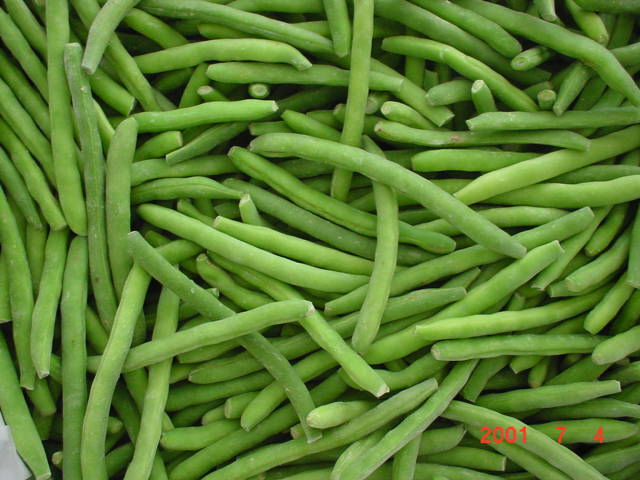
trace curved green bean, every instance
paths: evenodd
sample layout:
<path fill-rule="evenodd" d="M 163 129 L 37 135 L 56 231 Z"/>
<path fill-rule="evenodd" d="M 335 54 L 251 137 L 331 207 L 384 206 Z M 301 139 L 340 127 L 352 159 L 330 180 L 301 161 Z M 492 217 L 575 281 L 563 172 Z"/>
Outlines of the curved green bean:
<path fill-rule="evenodd" d="M 298 70 L 306 70 L 312 66 L 310 61 L 295 48 L 285 43 L 262 39 L 218 39 L 186 44 L 135 57 L 136 62 L 143 73 L 155 73 L 195 66 L 203 62 L 212 61 L 251 61 L 290 64 Z"/>
<path fill-rule="evenodd" d="M 534 144 L 547 145 L 571 149 L 584 153 L 592 151 L 591 141 L 579 134 L 567 130 L 557 131 L 552 130 L 500 131 L 440 131 L 416 129 L 397 123 L 382 120 L 375 125 L 375 133 L 385 139 L 415 145 L 440 148 L 466 146 L 501 145 L 506 143 L 519 144 Z"/>
<path fill-rule="evenodd" d="M 573 353 L 589 353 L 605 338 L 583 334 L 521 334 L 519 335 L 499 335 L 483 338 L 475 338 L 460 340 L 446 340 L 435 343 L 431 350 L 435 358 L 441 360 L 457 361 L 478 358 L 489 358 L 504 355 L 557 355 Z"/>
<path fill-rule="evenodd" d="M 115 30 L 126 15 L 140 0 L 108 0 L 102 7 L 93 20 L 89 30 L 84 55 L 82 61 L 82 66 L 90 75 L 95 72 L 111 39 L 115 34 Z"/>
<path fill-rule="evenodd" d="M 160 132 L 183 129 L 211 123 L 258 120 L 271 114 L 277 110 L 277 105 L 274 101 L 249 99 L 232 102 L 209 102 L 195 106 L 182 108 L 166 112 L 143 112 L 137 113 L 132 116 L 138 123 L 140 133 L 155 132 Z"/>

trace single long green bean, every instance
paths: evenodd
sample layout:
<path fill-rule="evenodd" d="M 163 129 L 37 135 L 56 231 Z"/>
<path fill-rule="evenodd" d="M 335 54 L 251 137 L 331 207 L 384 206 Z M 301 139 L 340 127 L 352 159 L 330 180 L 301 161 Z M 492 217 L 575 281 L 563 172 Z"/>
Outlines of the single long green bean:
<path fill-rule="evenodd" d="M 522 161 L 531 159 L 540 155 L 534 153 L 516 152 L 497 150 L 484 150 L 467 148 L 463 149 L 448 148 L 446 149 L 437 149 L 424 151 L 413 156 L 411 160 L 412 167 L 415 171 L 424 172 L 433 172 L 451 170 L 486 172 L 506 167 Z"/>
<path fill-rule="evenodd" d="M 31 276 L 24 243 L 14 214 L 10 206 L 3 190 L 0 185 L 0 238 L 2 242 L 3 255 L 11 272 L 9 276 L 9 298 L 11 311 L 12 329 L 12 334 L 17 356 L 20 375 L 20 386 L 29 389 L 33 389 L 36 375 L 30 353 L 31 319 L 34 303 Z"/>
<path fill-rule="evenodd" d="M 543 335 L 533 334 L 521 334 L 519 335 L 500 335 L 484 338 L 476 338 L 461 340 L 446 340 L 435 343 L 432 347 L 432 353 L 436 359 L 442 360 L 457 361 L 475 358 L 489 358 L 504 355 L 556 355 L 572 353 L 589 353 L 605 338 L 596 336 L 581 334 L 547 334 Z"/>
<path fill-rule="evenodd" d="M 4 377 L 3 387 L 0 391 L 0 406 L 4 419 L 11 427 L 12 434 L 16 447 L 22 458 L 29 467 L 37 480 L 45 480 L 51 477 L 47 456 L 26 402 L 23 395 L 8 347 L 4 335 L 0 332 L 0 360 Z"/>
<path fill-rule="evenodd" d="M 68 231 L 66 230 L 53 231 L 48 235 L 45 251 L 43 270 L 38 291 L 38 296 L 35 303 L 32 314 L 31 345 L 31 355 L 34 366 L 39 377 L 43 378 L 49 375 L 50 363 L 56 318 L 62 287 L 62 282 L 67 254 Z"/>
<path fill-rule="evenodd" d="M 63 402 L 62 406 L 63 420 L 63 459 L 62 470 L 65 477 L 71 480 L 81 480 L 82 476 L 79 451 L 81 443 L 82 425 L 87 399 L 86 360 L 87 356 L 85 339 L 86 339 L 85 315 L 88 290 L 88 254 L 86 238 L 76 237 L 71 241 L 68 251 L 62 284 L 62 292 L 60 301 L 62 346 L 62 372 Z"/>
<path fill-rule="evenodd" d="M 365 125 L 365 112 L 370 86 L 370 71 L 372 42 L 374 19 L 374 0 L 363 0 L 354 4 L 353 26 L 347 99 L 344 114 L 344 118 L 340 141 L 347 145 L 359 147 L 361 143 L 361 139 Z M 338 200 L 345 201 L 349 192 L 353 173 L 349 170 L 338 168 L 333 171 L 331 186 L 331 196 Z"/>
<path fill-rule="evenodd" d="M 125 281 L 132 264 L 131 258 L 121 253 L 126 250 L 126 236 L 131 229 L 130 196 L 131 185 L 130 178 L 131 167 L 135 150 L 138 129 L 136 120 L 127 119 L 118 126 L 111 141 L 107 155 L 105 167 L 105 215 L 107 243 L 111 272 L 116 293 L 120 295 Z"/>
<path fill-rule="evenodd" d="M 580 134 L 566 130 L 559 131 L 549 130 L 503 131 L 494 132 L 490 131 L 440 131 L 416 129 L 400 124 L 384 120 L 375 124 L 375 132 L 384 139 L 415 145 L 439 148 L 465 146 L 501 145 L 505 143 L 520 144 L 534 144 L 547 145 L 571 149 L 582 152 L 594 150 L 590 147 L 591 142 Z"/>
<path fill-rule="evenodd" d="M 147 181 L 163 178 L 178 178 L 194 176 L 210 176 L 212 177 L 217 175 L 236 172 L 237 170 L 230 160 L 226 156 L 220 155 L 213 155 L 194 158 L 174 165 L 168 165 L 164 159 L 151 159 L 135 162 L 131 167 L 131 187 L 136 186 Z"/>
<path fill-rule="evenodd" d="M 47 4 L 46 12 L 47 16 L 47 73 L 49 90 L 57 93 L 50 98 L 49 105 L 49 110 L 51 122 L 51 146 L 56 183 L 61 206 L 71 229 L 78 235 L 85 235 L 87 231 L 86 209 L 83 197 L 81 175 L 77 163 L 77 154 L 73 134 L 72 111 L 70 104 L 70 95 L 64 71 L 64 46 L 69 40 L 70 35 L 69 26 L 69 8 L 66 1 L 54 0 Z"/>
<path fill-rule="evenodd" d="M 333 142 L 295 134 L 268 134 L 253 141 L 250 148 L 254 151 L 278 155 L 284 152 L 341 166 L 363 173 L 375 180 L 388 185 L 418 200 L 439 215 L 446 217 L 468 235 L 488 247 L 518 258 L 524 254 L 525 249 L 501 230 L 459 203 L 452 201 L 452 197 L 446 194 L 428 181 L 394 163 L 385 160 L 373 154 Z M 319 158 L 319 152 L 331 153 Z"/>
<path fill-rule="evenodd" d="M 186 44 L 139 56 L 134 58 L 143 73 L 155 73 L 195 66 L 203 62 L 212 61 L 249 61 L 279 63 L 287 63 L 299 70 L 305 70 L 311 67 L 311 63 L 295 48 L 283 43 L 270 40 L 258 39 L 221 39 Z"/>
<path fill-rule="evenodd" d="M 44 225 L 38 211 L 20 174 L 13 164 L 11 160 L 4 151 L 0 148 L 0 181 L 8 191 L 9 194 L 28 223 L 35 228 L 43 229 Z"/>
<path fill-rule="evenodd" d="M 89 30 L 86 47 L 82 61 L 82 66 L 89 74 L 93 74 L 97 68 L 112 36 L 114 36 L 117 27 L 126 15 L 140 0 L 108 0 L 95 17 Z"/>
<path fill-rule="evenodd" d="M 87 216 L 87 227 L 91 280 L 98 310 L 103 325 L 110 326 L 114 320 L 116 309 L 116 296 L 113 288 L 108 257 L 105 212 L 105 165 L 102 147 L 97 127 L 96 114 L 87 77 L 82 70 L 80 65 L 82 50 L 80 44 L 66 44 L 64 51 L 64 60 L 74 111 L 76 127 L 80 138 L 81 154 L 83 161 Z"/>
<path fill-rule="evenodd" d="M 182 198 L 203 199 L 241 199 L 241 193 L 231 189 L 208 177 L 187 177 L 185 178 L 168 178 L 153 180 L 137 186 L 131 189 L 131 204 L 138 204 L 161 200 L 173 200 Z"/>
<path fill-rule="evenodd" d="M 416 334 L 427 340 L 435 341 L 447 339 L 464 338 L 505 333 L 524 330 L 554 323 L 573 317 L 587 311 L 596 305 L 605 295 L 605 289 L 600 289 L 592 293 L 534 308 L 517 311 L 503 311 L 491 314 L 483 314 L 464 317 L 442 319 L 432 322 L 421 324 L 416 327 Z"/>
<path fill-rule="evenodd" d="M 349 53 L 351 46 L 351 26 L 346 0 L 323 0 L 323 5 L 330 32 L 334 51 L 339 57 L 343 57 Z"/>

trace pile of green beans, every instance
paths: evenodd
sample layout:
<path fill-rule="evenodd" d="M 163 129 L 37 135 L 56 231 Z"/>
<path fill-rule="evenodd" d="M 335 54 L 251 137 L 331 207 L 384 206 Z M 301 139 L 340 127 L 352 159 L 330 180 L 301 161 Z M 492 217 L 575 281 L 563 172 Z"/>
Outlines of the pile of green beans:
<path fill-rule="evenodd" d="M 48 480 L 636 480 L 640 470 L 640 0 L 4 0 L 0 12 L 0 478 Z"/>

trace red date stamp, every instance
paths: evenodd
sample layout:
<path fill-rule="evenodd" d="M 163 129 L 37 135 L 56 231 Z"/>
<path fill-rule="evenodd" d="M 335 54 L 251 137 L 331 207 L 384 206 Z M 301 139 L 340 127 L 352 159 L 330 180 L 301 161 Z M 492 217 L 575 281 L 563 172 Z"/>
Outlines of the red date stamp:
<path fill-rule="evenodd" d="M 497 443 L 496 444 L 505 442 L 511 444 L 518 442 L 521 443 L 527 443 L 527 427 L 525 426 L 519 429 L 519 430 L 512 426 L 505 428 L 498 426 L 492 428 L 484 425 L 479 431 L 483 434 L 480 438 L 480 443 L 485 444 Z M 563 443 L 563 438 L 567 431 L 567 427 L 563 426 L 558 426 L 554 428 L 559 432 L 556 441 L 561 444 Z M 599 427 L 593 438 L 593 442 L 604 443 L 603 427 Z"/>

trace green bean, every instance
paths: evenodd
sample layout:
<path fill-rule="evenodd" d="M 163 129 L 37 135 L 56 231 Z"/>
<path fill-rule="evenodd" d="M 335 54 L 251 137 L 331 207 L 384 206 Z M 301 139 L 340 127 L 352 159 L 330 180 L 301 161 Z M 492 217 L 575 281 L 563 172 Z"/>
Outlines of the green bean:
<path fill-rule="evenodd" d="M 640 410 L 637 405 L 623 401 L 611 398 L 602 398 L 592 400 L 568 407 L 558 407 L 550 409 L 546 409 L 536 415 L 536 419 L 545 421 L 552 420 L 594 418 L 615 418 L 624 417 L 639 418 L 640 414 Z"/>
<path fill-rule="evenodd" d="M 230 397 L 225 401 L 224 406 L 224 418 L 233 419 L 238 419 L 241 417 L 242 413 L 254 398 L 255 399 L 259 392 L 249 392 L 241 394 Z"/>
<path fill-rule="evenodd" d="M 264 83 L 253 83 L 248 88 L 248 93 L 250 97 L 257 99 L 263 99 L 267 98 L 270 94 L 271 90 L 270 86 Z"/>
<path fill-rule="evenodd" d="M 127 468 L 125 478 L 135 479 L 140 478 L 147 478 L 152 470 L 153 462 L 162 431 L 162 416 L 165 406 L 169 388 L 169 376 L 171 368 L 171 361 L 170 359 L 150 367 L 149 378 L 141 415 L 140 430 L 137 437 L 133 457 Z M 152 339 L 158 339 L 170 337 L 175 331 L 178 321 L 179 296 L 164 287 L 159 298 L 155 325 Z"/>
<path fill-rule="evenodd" d="M 469 379 L 462 391 L 463 397 L 467 400 L 475 402 L 475 401 L 484 389 L 487 383 L 492 377 L 506 366 L 509 362 L 509 358 L 505 356 L 501 356 L 499 357 L 489 358 L 481 360 Z"/>
<path fill-rule="evenodd" d="M 206 153 L 218 146 L 236 137 L 247 129 L 248 122 L 230 122 L 219 124 L 207 129 L 180 148 L 168 153 L 165 158 L 168 164 L 171 165 L 185 161 Z"/>
<path fill-rule="evenodd" d="M 389 120 L 402 123 L 415 128 L 421 128 L 425 129 L 434 128 L 434 125 L 413 108 L 403 103 L 392 101 L 385 101 L 380 108 L 381 113 Z"/>
<path fill-rule="evenodd" d="M 359 353 L 364 354 L 378 334 L 381 319 L 389 296 L 390 286 L 397 263 L 397 248 L 399 237 L 398 212 L 398 205 L 395 190 L 374 181 L 373 188 L 376 200 L 377 216 L 377 244 L 374 265 L 368 285 L 368 290 L 352 338 L 352 344 Z M 376 148 L 368 138 L 364 140 L 365 148 L 376 154 Z"/>
<path fill-rule="evenodd" d="M 602 337 L 580 334 L 555 334 L 551 335 L 522 334 L 518 335 L 498 335 L 486 338 L 476 338 L 461 340 L 446 340 L 435 343 L 432 347 L 432 353 L 436 359 L 441 360 L 457 361 L 475 358 L 489 358 L 504 355 L 556 355 L 572 353 L 584 353 L 591 352 L 603 339 Z"/>
<path fill-rule="evenodd" d="M 136 186 L 147 181 L 154 180 L 160 178 L 175 178 L 195 176 L 214 176 L 220 174 L 236 172 L 236 169 L 231 162 L 226 156 L 218 155 L 213 155 L 194 158 L 174 165 L 167 165 L 166 161 L 162 159 L 154 159 L 144 160 L 134 163 L 131 168 L 131 185 Z"/>
<path fill-rule="evenodd" d="M 493 112 L 497 110 L 497 109 L 493 95 L 486 83 L 482 80 L 475 80 L 470 88 L 471 99 L 477 112 L 480 113 Z"/>
<path fill-rule="evenodd" d="M 603 45 L 607 45 L 609 41 L 609 34 L 606 27 L 598 14 L 584 10 L 574 0 L 568 0 L 566 3 L 569 12 L 580 29 L 589 37 L 595 41 Z"/>
<path fill-rule="evenodd" d="M 268 133 L 291 133 L 292 130 L 287 126 L 286 122 L 282 121 L 274 121 L 272 122 L 254 122 L 249 124 L 249 131 L 252 136 L 257 136 L 262 135 Z"/>
<path fill-rule="evenodd" d="M 431 454 L 420 457 L 420 462 L 430 462 L 454 466 L 463 467 L 480 470 L 504 471 L 506 464 L 506 458 L 496 453 L 486 450 L 464 446 L 457 446 L 450 450 L 434 454 Z"/>
<path fill-rule="evenodd" d="M 225 419 L 225 405 L 221 405 L 214 408 L 208 408 L 202 416 L 201 421 L 202 425 L 205 426 L 208 424 L 217 420 Z M 215 402 L 216 404 L 219 402 Z M 175 419 L 174 422 L 175 425 Z"/>
<path fill-rule="evenodd" d="M 274 101 L 256 100 L 251 99 L 234 102 L 208 102 L 204 104 L 179 109 L 169 112 L 142 112 L 133 115 L 139 125 L 140 133 L 153 132 L 162 132 L 170 130 L 178 130 L 205 124 L 231 121 L 254 120 L 267 116 L 278 109 Z"/>
<path fill-rule="evenodd" d="M 557 97 L 552 109 L 557 116 L 561 116 L 569 107 L 579 95 L 587 83 L 591 75 L 590 69 L 586 66 L 579 62 L 575 62 L 566 76 L 562 81 L 559 86 Z"/>
<path fill-rule="evenodd" d="M 540 156 L 534 153 L 515 152 L 498 150 L 462 149 L 452 149 L 441 149 L 429 150 L 419 153 L 412 157 L 411 163 L 414 170 L 421 172 L 433 172 L 449 170 L 474 171 L 484 172 L 495 170 Z"/>
<path fill-rule="evenodd" d="M 294 440 L 262 449 L 238 460 L 204 477 L 208 480 L 213 480 L 217 478 L 234 479 L 245 478 L 249 475 L 263 471 L 286 462 L 298 459 L 310 453 L 320 452 L 341 446 L 375 431 L 399 415 L 417 407 L 421 403 L 434 391 L 436 380 L 429 380 L 402 392 L 381 403 L 373 409 L 345 425 L 325 434 L 322 439 L 310 444 L 303 439 Z"/>
<path fill-rule="evenodd" d="M 48 100 L 47 74 L 45 68 L 25 37 L 13 20 L 5 10 L 0 9 L 0 35 L 5 45 L 16 59 L 33 84 L 45 100 Z"/>
<path fill-rule="evenodd" d="M 603 79 L 609 85 L 621 92 L 635 103 L 640 102 L 640 92 L 637 86 L 631 84 L 630 77 L 605 47 L 590 39 L 574 33 L 562 27 L 526 14 L 510 10 L 501 6 L 493 5 L 481 0 L 463 0 L 460 4 L 492 20 L 510 32 L 518 34 L 540 45 L 546 46 L 560 53 L 589 63 Z"/>
<path fill-rule="evenodd" d="M 479 397 L 476 403 L 480 406 L 504 413 L 521 412 L 538 408 L 548 408 L 579 404 L 592 399 L 620 392 L 620 383 L 614 380 L 597 382 L 580 382 L 563 385 L 553 385 L 527 389 L 513 390 L 508 392 L 484 395 Z"/>
<path fill-rule="evenodd" d="M 111 333 L 90 391 L 84 422 L 80 453 L 83 475 L 88 475 L 87 471 L 94 470 L 93 475 L 107 479 L 104 461 L 104 442 L 106 434 L 108 412 L 116 382 L 119 376 L 132 340 L 135 323 L 142 309 L 150 278 L 140 267 L 135 266 L 129 273 L 122 292 L 122 299 L 115 316 Z"/>
<path fill-rule="evenodd" d="M 483 80 L 497 97 L 515 110 L 532 111 L 538 110 L 535 103 L 523 92 L 482 62 L 466 55 L 452 46 L 429 40 L 406 36 L 386 38 L 383 42 L 383 48 L 393 53 L 408 54 L 429 60 L 445 63 L 462 75 L 471 80 Z"/>
<path fill-rule="evenodd" d="M 640 210 L 636 210 L 635 215 L 631 229 L 631 233 L 628 268 L 627 279 L 626 281 L 628 285 L 634 288 L 640 288 L 640 250 L 637 245 L 640 234 Z"/>
<path fill-rule="evenodd" d="M 486 218 L 499 227 L 514 227 L 521 226 L 542 225 L 566 215 L 566 210 L 547 208 L 525 207 L 502 207 L 500 208 L 479 210 L 480 215 Z M 442 219 L 438 219 L 430 222 L 418 225 L 418 227 L 436 231 L 448 235 L 454 236 L 460 233 L 456 228 L 452 226 Z"/>
<path fill-rule="evenodd" d="M 76 236 L 69 245 L 62 284 L 62 294 L 60 300 L 62 359 L 62 414 L 66 417 L 62 427 L 63 443 L 63 452 L 62 471 L 65 477 L 71 480 L 79 480 L 83 477 L 80 465 L 80 444 L 82 433 L 82 423 L 87 401 L 86 364 L 87 360 L 86 341 L 85 312 L 87 303 L 89 263 L 86 238 Z"/>
<path fill-rule="evenodd" d="M 558 421 L 540 424 L 530 426 L 552 438 L 556 438 L 558 434 L 558 427 L 566 427 L 566 432 L 562 438 L 562 443 L 594 443 L 599 442 L 594 439 L 594 433 L 600 428 L 607 432 L 606 442 L 613 442 L 630 437 L 637 432 L 637 425 L 630 423 L 616 420 L 602 419 L 584 419 L 580 420 L 571 420 L 563 422 Z"/>
<path fill-rule="evenodd" d="M 0 251 L 0 323 L 7 323 L 12 321 L 9 292 L 9 279 L 7 267 L 7 261 L 4 254 Z"/>
<path fill-rule="evenodd" d="M 270 84 L 291 83 L 305 85 L 348 86 L 349 82 L 349 72 L 334 66 L 324 65 L 315 65 L 303 71 L 299 71 L 292 67 L 283 65 L 235 62 L 227 62 L 211 65 L 207 71 L 207 76 L 213 80 L 226 83 L 240 83 L 245 84 L 259 82 L 259 81 Z M 368 76 L 371 89 L 379 90 L 398 91 L 402 85 L 402 80 L 383 73 L 372 70 Z"/>
<path fill-rule="evenodd" d="M 574 453 L 535 429 L 527 429 L 527 442 L 522 444 L 522 448 L 545 459 L 552 465 L 576 480 L 590 478 L 601 480 L 605 478 Z M 453 401 L 443 415 L 447 418 L 471 424 L 476 428 L 483 426 L 493 427 L 498 426 L 505 428 L 512 426 L 517 429 L 527 426 L 513 417 L 506 416 L 488 409 L 457 401 Z"/>
<path fill-rule="evenodd" d="M 462 131 L 439 131 L 415 129 L 393 122 L 381 121 L 376 124 L 375 129 L 376 134 L 385 139 L 408 144 L 441 148 L 446 147 L 496 145 L 507 143 L 520 144 L 535 144 L 548 145 L 572 149 L 582 152 L 587 151 L 593 151 L 589 140 L 582 136 L 573 132 L 563 130 L 555 132 L 551 131 L 537 130 L 496 132 L 488 131 L 474 131 L 470 132 Z"/>
<path fill-rule="evenodd" d="M 349 402 L 335 402 L 317 407 L 308 414 L 307 419 L 308 424 L 315 428 L 325 429 L 335 427 L 343 424 L 358 416 L 367 412 L 372 407 L 372 403 L 368 401 L 351 401 Z"/>
<path fill-rule="evenodd" d="M 640 301 L 640 294 L 636 290 L 627 302 L 614 322 L 611 329 L 613 334 L 618 334 L 630 329 L 636 324 L 640 312 L 637 307 Z"/>
<path fill-rule="evenodd" d="M 479 177 L 461 191 L 455 195 L 466 203 L 475 203 L 503 192 L 510 191 L 552 178 L 566 172 L 601 161 L 605 159 L 635 149 L 638 142 L 633 141 L 638 138 L 639 127 L 630 127 L 592 141 L 588 152 L 573 152 L 566 150 L 552 152 L 530 160 L 523 161 L 518 164 L 491 172 Z M 498 175 L 500 179 L 499 184 L 504 186 L 499 188 L 497 179 Z"/>
<path fill-rule="evenodd" d="M 8 191 L 9 194 L 28 223 L 34 228 L 43 229 L 44 225 L 42 221 L 39 213 L 20 174 L 15 167 L 10 159 L 2 149 L 0 149 L 0 181 Z"/>
<path fill-rule="evenodd" d="M 450 105 L 456 103 L 471 100 L 471 90 L 472 82 L 466 79 L 459 78 L 436 85 L 427 91 L 426 97 L 429 104 L 436 106 Z"/>
<path fill-rule="evenodd" d="M 603 365 L 613 363 L 621 360 L 640 349 L 640 327 L 633 327 L 626 331 L 618 334 L 606 340 L 596 348 L 592 354 L 592 359 L 596 364 Z"/>
<path fill-rule="evenodd" d="M 566 113 L 559 117 L 550 112 L 495 112 L 483 114 L 467 121 L 469 128 L 474 131 L 491 130 L 526 130 L 555 128 L 562 129 L 593 128 L 615 125 L 626 126 L 640 121 L 640 109 L 633 107 L 623 107 L 582 112 L 574 111 Z"/>
<path fill-rule="evenodd" d="M 221 293 L 242 307 L 248 310 L 272 302 L 269 298 L 251 290 L 240 286 L 224 271 L 212 263 L 204 253 L 197 257 L 197 267 L 199 275 L 209 284 L 220 289 Z"/>
<path fill-rule="evenodd" d="M 135 162 L 143 160 L 163 157 L 167 154 L 179 148 L 183 145 L 183 137 L 181 132 L 177 131 L 169 131 L 157 135 L 148 140 L 135 150 Z"/>
<path fill-rule="evenodd" d="M 23 388 L 32 389 L 35 382 L 35 372 L 30 353 L 31 319 L 34 304 L 31 274 L 23 241 L 14 215 L 1 186 L 0 187 L 0 219 L 0 238 L 2 242 L 2 251 L 8 268 L 10 267 L 11 275 L 9 275 L 9 298 L 11 310 L 12 332 L 20 374 L 20 383 Z"/>
<path fill-rule="evenodd" d="M 563 300 L 539 307 L 517 311 L 503 311 L 491 314 L 484 314 L 453 318 L 448 318 L 418 325 L 415 330 L 417 334 L 426 340 L 434 341 L 459 338 L 466 338 L 525 330 L 562 321 L 587 311 L 599 303 L 605 294 L 605 290 L 601 289 L 590 294 Z"/>
<path fill-rule="evenodd" d="M 295 134 L 269 134 L 253 141 L 251 145 L 252 150 L 264 153 L 277 154 L 284 152 L 322 161 L 350 168 L 369 175 L 373 179 L 397 188 L 398 190 L 415 198 L 435 212 L 448 218 L 465 233 L 484 244 L 515 257 L 522 256 L 524 248 L 499 229 L 477 215 L 471 215 L 471 210 L 463 208 L 461 204 L 453 202 L 451 198 L 432 184 L 401 167 L 376 156 L 345 145 L 341 146 L 331 142 Z M 320 160 L 317 153 L 322 151 L 332 153 Z M 357 159 L 367 159 L 366 163 L 360 163 Z"/>
<path fill-rule="evenodd" d="M 460 273 L 470 268 L 499 260 L 501 256 L 480 246 L 475 246 L 452 253 L 439 259 L 432 260 L 397 273 L 392 284 L 392 294 L 397 295 L 417 287 L 434 281 L 452 274 Z M 528 248 L 533 248 L 553 240 L 561 240 L 584 230 L 593 219 L 593 214 L 590 209 L 582 209 L 555 220 L 547 224 L 513 236 L 520 241 Z M 328 303 L 325 309 L 333 315 L 355 311 L 364 297 L 365 288 L 361 288 Z"/>
<path fill-rule="evenodd" d="M 557 16 L 555 6 L 555 0 L 534 0 L 533 4 L 534 4 L 540 17 L 546 21 L 553 22 L 557 20 Z"/>
<path fill-rule="evenodd" d="M 110 267 L 116 294 L 120 294 L 132 263 L 128 256 L 121 254 L 126 248 L 126 236 L 131 228 L 130 210 L 128 206 L 130 202 L 130 172 L 134 156 L 137 134 L 137 123 L 133 120 L 127 119 L 118 126 L 112 139 L 107 155 L 105 167 L 105 211 L 106 233 Z"/>
<path fill-rule="evenodd" d="M 271 40 L 257 39 L 221 39 L 193 43 L 177 46 L 160 51 L 138 56 L 135 60 L 143 73 L 155 73 L 195 66 L 205 61 L 231 61 L 246 60 L 262 62 L 287 63 L 299 70 L 305 70 L 311 67 L 311 63 L 297 50 L 289 45 Z"/>
<path fill-rule="evenodd" d="M 585 253 L 590 257 L 594 257 L 606 250 L 614 239 L 618 235 L 625 224 L 628 211 L 628 204 L 619 204 L 612 207 L 607 208 L 608 213 L 605 219 L 593 234 L 589 240 L 585 247 Z"/>
<path fill-rule="evenodd" d="M 132 29 L 152 40 L 163 48 L 168 48 L 187 43 L 186 38 L 161 20 L 141 10 L 132 8 L 123 19 L 124 23 Z"/>
<path fill-rule="evenodd" d="M 370 449 L 365 457 L 347 467 L 342 476 L 345 480 L 365 478 L 401 448 L 427 428 L 448 406 L 467 381 L 478 361 L 469 361 L 455 365 L 439 387 L 437 392 L 432 396 L 419 408 L 387 433 L 382 440 Z"/>
<path fill-rule="evenodd" d="M 585 459 L 588 463 L 598 469 L 600 472 L 610 474 L 608 473 L 617 472 L 630 465 L 636 463 L 639 453 L 639 448 L 635 446 L 620 449 L 616 451 L 589 456 Z"/>
<path fill-rule="evenodd" d="M 95 17 L 92 22 L 88 35 L 85 52 L 82 61 L 82 66 L 90 75 L 94 73 L 97 68 L 108 45 L 117 27 L 126 15 L 138 2 L 138 0 L 108 0 Z"/>
<path fill-rule="evenodd" d="M 83 74 L 80 65 L 81 48 L 79 44 L 66 44 L 64 52 L 65 67 L 74 109 L 76 127 L 80 138 L 81 148 L 81 155 L 83 159 L 87 215 L 88 242 L 91 279 L 99 314 L 103 325 L 108 326 L 112 324 L 116 309 L 116 299 L 111 278 L 107 247 L 105 211 L 105 168 L 102 147 L 97 129 L 95 113 L 87 77 Z"/>
<path fill-rule="evenodd" d="M 553 52 L 549 48 L 542 46 L 536 46 L 523 51 L 514 57 L 511 61 L 511 65 L 514 70 L 525 71 L 538 66 L 546 61 L 553 56 Z"/>
<path fill-rule="evenodd" d="M 607 375 L 607 378 L 614 378 L 620 382 L 624 386 L 633 383 L 637 382 L 640 378 L 640 365 L 637 361 L 623 367 L 619 368 L 612 372 Z"/>
<path fill-rule="evenodd" d="M 49 112 L 46 104 L 39 93 L 33 87 L 23 71 L 11 62 L 4 53 L 0 53 L 0 75 L 14 93 L 24 107 L 29 113 L 45 134 L 50 137 L 50 127 Z"/>
<path fill-rule="evenodd" d="M 64 45 L 69 41 L 68 4 L 64 2 L 54 0 L 47 5 L 47 62 L 49 67 L 47 71 L 49 90 L 57 93 L 50 98 L 51 138 L 51 145 L 53 164 L 60 203 L 70 227 L 76 234 L 85 235 L 87 230 L 86 209 L 83 196 L 81 175 L 76 162 L 77 158 L 76 149 L 73 134 L 72 111 L 70 105 L 70 95 L 66 80 L 63 61 L 64 57 Z"/>
<path fill-rule="evenodd" d="M 620 237 L 611 248 L 591 262 L 574 272 L 565 279 L 565 284 L 570 290 L 575 292 L 583 290 L 594 285 L 604 278 L 618 269 L 627 258 L 629 243 L 629 236 L 628 232 Z"/>
<path fill-rule="evenodd" d="M 48 237 L 45 252 L 43 270 L 37 297 L 33 310 L 32 317 L 31 342 L 31 355 L 36 372 L 41 379 L 49 375 L 50 356 L 52 348 L 56 315 L 60 298 L 64 270 L 67 253 L 67 244 L 68 234 L 67 230 L 52 231 Z"/>
<path fill-rule="evenodd" d="M 6 122 L 11 125 L 12 129 L 35 157 L 45 171 L 49 180 L 53 182 L 54 178 L 53 163 L 50 144 L 47 139 L 40 131 L 32 118 L 19 102 L 9 87 L 4 81 L 0 80 L 0 92 L 2 95 L 2 100 L 0 103 L 0 113 Z"/>
<path fill-rule="evenodd" d="M 585 320 L 584 329 L 594 334 L 599 333 L 607 324 L 613 320 L 622 307 L 630 297 L 634 290 L 632 286 L 627 283 L 627 274 L 625 273 L 615 282 L 614 286 L 610 289 L 602 300 L 590 311 Z"/>
<path fill-rule="evenodd" d="M 347 8 L 347 3 L 343 0 L 323 0 L 323 5 L 328 24 L 333 46 L 334 53 L 339 57 L 343 57 L 348 54 L 351 48 L 351 25 Z"/>
<path fill-rule="evenodd" d="M 638 7 L 631 0 L 621 0 L 611 3 L 600 0 L 577 0 L 577 3 L 583 8 L 587 10 L 591 10 L 614 13 L 638 13 Z"/>
<path fill-rule="evenodd" d="M 0 391 L 0 405 L 4 419 L 10 426 L 12 435 L 18 452 L 33 473 L 35 478 L 40 479 L 50 478 L 51 474 L 48 463 L 47 456 L 37 430 L 22 393 L 16 372 L 4 337 L 0 332 L 0 360 L 4 374 L 4 387 Z"/>
<path fill-rule="evenodd" d="M 161 444 L 164 449 L 182 451 L 194 451 L 202 449 L 239 429 L 238 421 L 223 419 L 219 419 L 202 426 L 178 428 L 162 433 Z"/>
<path fill-rule="evenodd" d="M 370 88 L 375 89 L 375 85 L 371 85 L 370 62 L 374 20 L 374 0 L 366 0 L 354 4 L 354 11 L 350 64 L 347 99 L 344 114 L 344 118 L 340 141 L 347 145 L 359 147 L 361 143 L 361 139 L 365 125 L 365 113 L 368 94 Z M 345 202 L 350 188 L 353 173 L 349 170 L 336 168 L 333 173 L 331 187 L 331 197 Z"/>
<path fill-rule="evenodd" d="M 131 204 L 137 204 L 160 200 L 174 200 L 180 198 L 228 199 L 240 199 L 241 193 L 226 187 L 209 177 L 187 177 L 185 178 L 165 178 L 150 181 L 137 186 L 131 189 Z"/>
<path fill-rule="evenodd" d="M 269 228 L 271 226 L 269 222 L 263 218 L 251 198 L 249 194 L 243 194 L 240 200 L 238 205 L 242 221 L 246 224 Z"/>
<path fill-rule="evenodd" d="M 410 480 L 414 478 L 416 463 L 421 441 L 421 437 L 416 437 L 401 449 L 394 455 L 392 466 L 392 480 Z"/>

